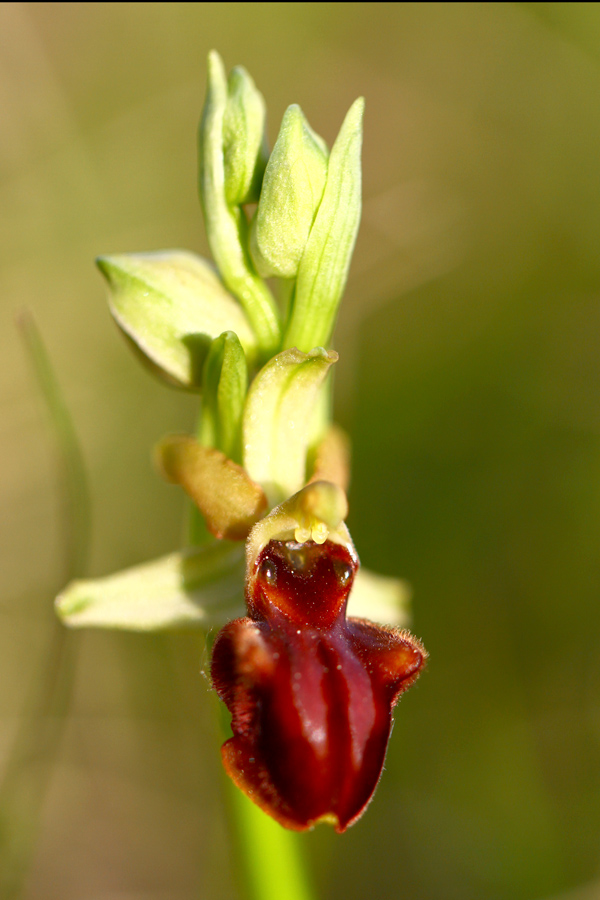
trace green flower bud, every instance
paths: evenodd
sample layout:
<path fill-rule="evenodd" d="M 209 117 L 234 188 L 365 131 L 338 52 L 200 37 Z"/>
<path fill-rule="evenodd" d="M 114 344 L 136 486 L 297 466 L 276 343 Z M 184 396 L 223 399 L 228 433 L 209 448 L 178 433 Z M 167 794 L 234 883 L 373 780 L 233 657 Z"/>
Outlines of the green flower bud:
<path fill-rule="evenodd" d="M 208 77 L 207 94 L 199 131 L 199 182 L 200 194 L 210 248 L 224 283 L 240 302 L 254 330 L 263 358 L 269 358 L 278 348 L 281 336 L 278 313 L 274 299 L 267 287 L 254 270 L 247 248 L 247 224 L 245 215 L 239 206 L 231 206 L 227 197 L 224 146 L 225 119 L 228 102 L 228 85 L 222 60 L 216 52 L 210 52 L 208 60 Z M 236 177 L 231 173 L 231 193 L 237 194 Z M 231 111 L 231 122 L 237 116 Z"/>
<path fill-rule="evenodd" d="M 326 346 L 330 340 L 340 299 L 344 290 L 361 214 L 361 153 L 364 100 L 360 97 L 349 110 L 331 152 L 325 188 L 298 270 L 291 314 L 284 338 L 284 347 L 294 347 L 306 351 L 315 346 Z"/>
<path fill-rule="evenodd" d="M 204 446 L 217 448 L 235 462 L 241 462 L 241 450 L 240 441 L 242 416 L 248 384 L 247 365 L 244 352 L 236 333 L 226 332 L 213 341 L 204 366 L 202 405 L 201 441 Z"/>
<path fill-rule="evenodd" d="M 265 172 L 260 199 L 251 234 L 251 252 L 258 271 L 264 277 L 275 275 L 286 278 L 295 277 L 322 197 L 327 175 L 328 150 L 323 140 L 312 130 L 298 105 L 291 105 L 285 112 L 280 131 Z"/>
<path fill-rule="evenodd" d="M 232 206 L 248 203 L 257 202 L 268 155 L 264 134 L 266 109 L 264 99 L 256 88 L 252 79 L 242 67 L 235 67 L 228 78 L 228 94 L 223 123 L 223 142 L 225 189 L 227 203 Z"/>

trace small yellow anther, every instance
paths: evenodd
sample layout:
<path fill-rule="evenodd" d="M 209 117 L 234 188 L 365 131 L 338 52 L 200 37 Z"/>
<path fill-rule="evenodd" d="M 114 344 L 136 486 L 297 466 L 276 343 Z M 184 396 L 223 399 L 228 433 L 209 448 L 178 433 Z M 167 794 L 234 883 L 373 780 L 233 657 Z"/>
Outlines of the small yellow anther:
<path fill-rule="evenodd" d="M 313 525 L 312 532 L 312 537 L 314 541 L 318 544 L 322 544 L 327 540 L 329 533 L 329 529 L 325 523 L 321 522 L 317 522 L 317 523 Z"/>

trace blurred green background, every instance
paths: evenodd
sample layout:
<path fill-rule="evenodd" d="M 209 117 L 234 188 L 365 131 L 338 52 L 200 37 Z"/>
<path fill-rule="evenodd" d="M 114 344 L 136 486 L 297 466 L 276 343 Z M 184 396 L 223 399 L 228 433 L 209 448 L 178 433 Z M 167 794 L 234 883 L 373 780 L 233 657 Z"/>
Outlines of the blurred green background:
<path fill-rule="evenodd" d="M 336 417 L 353 435 L 354 463 L 350 526 L 364 565 L 410 580 L 414 590 L 414 628 L 431 653 L 429 669 L 400 705 L 382 783 L 365 817 L 341 838 L 322 826 L 304 839 L 321 900 L 471 900 L 591 900 L 600 896 L 600 4 L 5 4 L 0 5 L 0 557 L 0 777 L 6 765 L 28 696 L 49 676 L 43 669 L 53 628 L 52 599 L 64 579 L 60 497 L 54 440 L 13 321 L 24 306 L 35 313 L 76 423 L 90 474 L 93 504 L 92 575 L 100 575 L 170 551 L 180 543 L 183 502 L 152 470 L 149 449 L 165 431 L 191 429 L 195 402 L 154 382 L 131 356 L 108 316 L 103 285 L 91 261 L 99 254 L 181 247 L 208 254 L 196 192 L 195 132 L 204 94 L 206 53 L 216 47 L 228 65 L 245 64 L 267 99 L 271 143 L 286 105 L 298 101 L 315 129 L 331 142 L 352 99 L 366 95 L 363 220 L 337 334 Z M 218 745 L 202 641 L 195 634 L 162 637 L 82 632 L 71 701 L 42 808 L 37 847 L 23 896 L 27 900 L 232 900 L 239 896 L 222 806 Z"/>

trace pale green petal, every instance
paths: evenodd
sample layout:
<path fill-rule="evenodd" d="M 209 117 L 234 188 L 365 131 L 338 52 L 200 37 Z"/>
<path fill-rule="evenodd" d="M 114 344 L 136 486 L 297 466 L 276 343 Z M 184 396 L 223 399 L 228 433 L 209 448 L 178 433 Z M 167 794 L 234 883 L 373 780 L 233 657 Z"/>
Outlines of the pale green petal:
<path fill-rule="evenodd" d="M 216 542 L 207 547 L 172 554 L 104 578 L 72 581 L 56 599 L 57 613 L 66 625 L 73 627 L 94 627 L 141 631 L 157 631 L 178 628 L 200 627 L 205 628 L 219 627 L 232 618 L 244 615 L 244 545 Z"/>
<path fill-rule="evenodd" d="M 151 253 L 131 254 L 100 257 L 96 262 L 110 285 L 109 303 L 113 316 L 126 335 L 131 338 L 145 357 L 174 383 L 185 388 L 199 388 L 204 361 L 212 340 L 226 331 L 233 331 L 238 337 L 247 356 L 253 360 L 256 354 L 256 339 L 241 306 L 225 289 L 210 264 L 194 254 L 178 250 Z"/>
<path fill-rule="evenodd" d="M 349 600 L 347 611 L 348 616 L 367 619 L 380 624 L 404 627 L 409 623 L 410 616 L 409 609 L 411 594 L 410 586 L 405 581 L 377 574 L 362 568 L 357 572 Z"/>
<path fill-rule="evenodd" d="M 243 454 L 244 466 L 252 479 L 264 488 L 271 505 L 276 505 L 298 491 L 306 483 L 306 461 L 307 449 L 311 436 L 311 419 L 320 389 L 331 365 L 338 360 L 337 353 L 316 348 L 307 353 L 292 348 L 279 354 L 269 361 L 254 379 L 247 397 L 243 420 Z"/>
<path fill-rule="evenodd" d="M 155 450 L 155 458 L 161 473 L 169 481 L 181 485 L 198 507 L 205 519 L 209 530 L 217 539 L 245 540 L 251 529 L 267 509 L 267 499 L 261 487 L 251 479 L 243 468 L 229 459 L 219 450 L 202 446 L 193 436 L 181 435 L 171 435 L 162 439 Z"/>

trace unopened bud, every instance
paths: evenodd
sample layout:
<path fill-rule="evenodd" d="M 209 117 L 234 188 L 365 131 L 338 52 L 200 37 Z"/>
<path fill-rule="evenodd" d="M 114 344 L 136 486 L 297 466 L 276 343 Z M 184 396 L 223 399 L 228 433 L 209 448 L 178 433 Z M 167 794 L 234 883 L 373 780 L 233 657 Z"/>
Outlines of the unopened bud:
<path fill-rule="evenodd" d="M 248 203 L 257 202 L 265 168 L 267 155 L 264 137 L 265 116 L 266 112 L 264 99 L 251 78 L 243 67 L 235 67 L 228 78 L 227 99 L 223 123 L 223 141 L 225 192 L 228 205 L 233 206 Z"/>
<path fill-rule="evenodd" d="M 293 105 L 286 110 L 278 137 L 266 168 L 258 207 L 251 235 L 251 251 L 258 270 L 264 277 L 275 275 L 286 278 L 295 277 L 322 197 L 327 175 L 328 154 L 326 144 L 310 127 L 299 106 Z"/>

